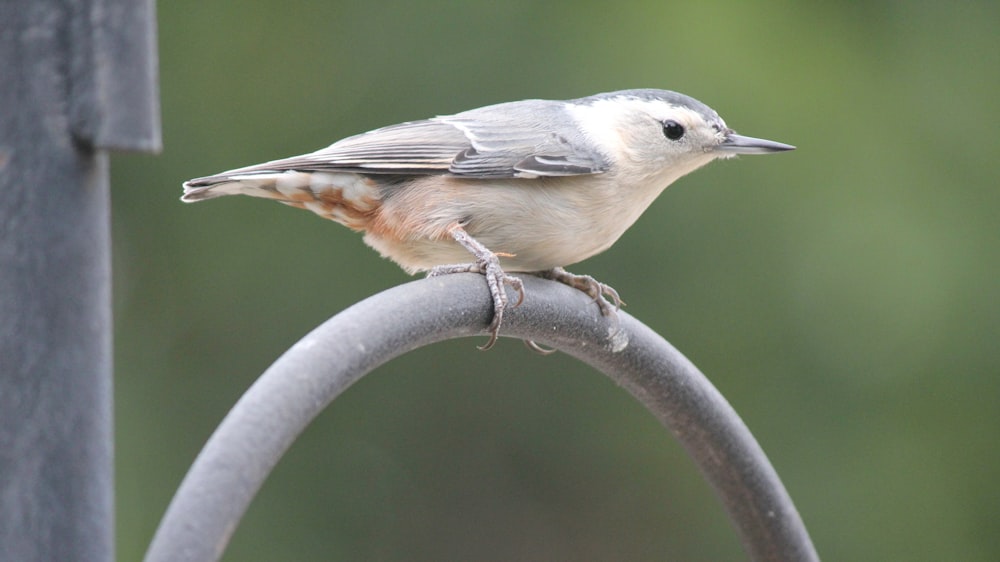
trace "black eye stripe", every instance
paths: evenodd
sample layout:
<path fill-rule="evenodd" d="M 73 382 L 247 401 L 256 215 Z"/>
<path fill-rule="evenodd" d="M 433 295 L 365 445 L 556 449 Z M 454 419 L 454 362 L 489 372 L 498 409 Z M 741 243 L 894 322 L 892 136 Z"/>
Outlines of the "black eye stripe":
<path fill-rule="evenodd" d="M 685 133 L 685 128 L 677 122 L 673 120 L 668 120 L 663 122 L 663 131 L 664 135 L 667 139 L 676 141 L 683 137 Z"/>

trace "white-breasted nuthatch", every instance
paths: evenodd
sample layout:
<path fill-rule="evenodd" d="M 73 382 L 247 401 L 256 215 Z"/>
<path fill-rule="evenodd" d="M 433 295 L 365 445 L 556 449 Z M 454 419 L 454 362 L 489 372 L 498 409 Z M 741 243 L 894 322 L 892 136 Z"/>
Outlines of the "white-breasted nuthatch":
<path fill-rule="evenodd" d="M 604 93 L 569 101 L 529 100 L 492 105 L 452 115 L 394 125 L 346 138 L 316 152 L 242 168 L 185 182 L 182 201 L 193 202 L 225 195 L 241 194 L 271 199 L 310 211 L 364 233 L 365 242 L 410 273 L 429 271 L 431 275 L 463 271 L 483 272 L 495 306 L 486 350 L 495 343 L 508 300 L 504 285 L 511 285 L 518 293 L 518 304 L 525 297 L 521 280 L 507 272 L 531 272 L 566 283 L 594 297 L 604 315 L 613 315 L 622 302 L 614 290 L 588 276 L 572 275 L 562 268 L 606 250 L 629 228 L 660 193 L 675 180 L 718 158 L 792 150 L 794 146 L 735 134 L 712 108 L 684 94 L 656 89 L 638 89 Z M 464 264 L 471 252 L 475 263 Z"/>

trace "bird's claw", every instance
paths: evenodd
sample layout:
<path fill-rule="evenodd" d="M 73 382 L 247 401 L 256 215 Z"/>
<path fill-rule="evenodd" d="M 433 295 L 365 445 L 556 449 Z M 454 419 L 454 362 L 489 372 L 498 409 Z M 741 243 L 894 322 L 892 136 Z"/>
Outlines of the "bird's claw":
<path fill-rule="evenodd" d="M 485 276 L 493 304 L 493 317 L 488 327 L 490 337 L 486 344 L 477 347 L 483 351 L 491 349 L 497 341 L 504 314 L 509 302 L 505 288 L 508 284 L 517 292 L 518 298 L 513 307 L 523 304 L 525 293 L 522 280 L 518 277 L 507 274 L 501 267 L 498 254 L 491 251 L 473 238 L 459 225 L 455 225 L 449 231 L 452 237 L 476 257 L 475 263 L 438 266 L 431 269 L 429 276 L 437 276 L 445 274 L 463 272 L 473 272 L 480 273 Z M 500 253 L 499 255 L 509 256 L 509 254 Z"/>
<path fill-rule="evenodd" d="M 517 307 L 524 301 L 525 293 L 522 280 L 518 277 L 507 274 L 501 267 L 498 258 L 494 255 L 484 257 L 476 263 L 435 266 L 429 273 L 429 277 L 433 277 L 453 273 L 473 272 L 483 274 L 486 279 L 487 284 L 493 304 L 493 317 L 488 327 L 490 337 L 486 344 L 477 347 L 481 350 L 488 350 L 494 346 L 498 338 L 505 310 L 510 303 L 504 286 L 510 285 L 517 293 L 517 299 L 512 306 Z"/>
<path fill-rule="evenodd" d="M 556 281 L 578 290 L 591 297 L 598 306 L 603 316 L 610 317 L 615 325 L 614 332 L 618 329 L 618 319 L 617 312 L 625 304 L 618 293 L 614 288 L 587 275 L 579 275 L 570 273 L 560 267 L 536 273 L 540 277 Z M 531 349 L 543 355 L 549 355 L 557 350 L 544 348 L 533 341 L 525 340 L 526 345 Z"/>
<path fill-rule="evenodd" d="M 557 267 L 540 273 L 540 277 L 560 282 L 578 290 L 591 297 L 598 306 L 603 316 L 610 317 L 617 319 L 617 311 L 626 304 L 614 288 L 604 283 L 600 282 L 588 275 L 579 275 L 570 273 L 561 267 Z"/>
<path fill-rule="evenodd" d="M 504 313 L 509 302 L 504 285 L 510 285 L 518 294 L 518 298 L 512 307 L 516 307 L 523 303 L 525 293 L 522 280 L 503 271 L 499 264 L 499 260 L 494 256 L 493 260 L 487 261 L 483 268 L 483 274 L 485 275 L 493 303 L 494 309 L 493 318 L 489 326 L 490 337 L 486 344 L 477 347 L 484 351 L 491 349 L 495 344 L 499 335 L 499 330 L 502 324 Z"/>

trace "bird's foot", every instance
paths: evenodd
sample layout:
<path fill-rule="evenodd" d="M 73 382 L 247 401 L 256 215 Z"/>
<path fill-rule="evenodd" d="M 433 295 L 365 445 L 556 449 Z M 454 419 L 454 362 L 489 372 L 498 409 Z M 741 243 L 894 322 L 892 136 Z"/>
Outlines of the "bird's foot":
<path fill-rule="evenodd" d="M 599 281 L 588 275 L 579 275 L 570 273 L 559 266 L 550 270 L 540 272 L 536 274 L 543 278 L 560 282 L 581 291 L 591 297 L 598 306 L 603 316 L 610 317 L 617 319 L 617 311 L 625 304 L 615 289 L 608 285 Z"/>
<path fill-rule="evenodd" d="M 617 331 L 618 316 L 617 312 L 624 304 L 617 291 L 609 285 L 599 282 L 591 276 L 573 274 L 560 267 L 538 272 L 537 276 L 559 282 L 581 291 L 591 297 L 598 306 L 603 316 L 612 318 L 615 325 L 614 331 Z M 542 355 L 549 355 L 558 350 L 545 348 L 533 341 L 525 340 L 527 347 Z"/>
<path fill-rule="evenodd" d="M 509 299 L 506 292 L 505 286 L 510 285 L 518 294 L 518 299 L 512 306 L 517 307 L 523 302 L 525 294 L 522 279 L 508 274 L 501 268 L 498 255 L 488 249 L 469 235 L 459 224 L 448 230 L 453 238 L 473 254 L 476 260 L 474 263 L 436 266 L 429 273 L 430 277 L 453 273 L 468 272 L 480 273 L 485 276 L 493 304 L 494 314 L 488 328 L 490 337 L 486 344 L 479 346 L 479 350 L 487 350 L 493 347 L 497 341 L 505 310 L 509 303 Z"/>

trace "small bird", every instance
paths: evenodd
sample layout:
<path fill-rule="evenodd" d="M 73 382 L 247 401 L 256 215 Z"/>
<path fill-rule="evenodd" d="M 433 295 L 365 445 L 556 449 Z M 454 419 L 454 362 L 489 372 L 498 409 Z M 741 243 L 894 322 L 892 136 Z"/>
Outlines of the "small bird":
<path fill-rule="evenodd" d="M 446 116 L 388 126 L 341 140 L 316 152 L 245 167 L 184 182 L 183 202 L 240 194 L 269 199 L 312 212 L 363 233 L 365 242 L 411 274 L 426 271 L 432 276 L 458 272 L 482 272 L 489 288 L 494 312 L 484 350 L 494 346 L 509 301 L 505 285 L 517 292 L 516 307 L 525 297 L 521 279 L 510 272 L 531 273 L 559 281 L 589 294 L 605 316 L 614 316 L 622 302 L 615 290 L 589 276 L 571 274 L 563 268 L 609 249 L 670 183 L 718 158 L 793 150 L 791 145 L 736 134 L 712 108 L 687 95 L 658 89 L 631 89 L 564 101 L 534 99 L 492 105 Z"/>

